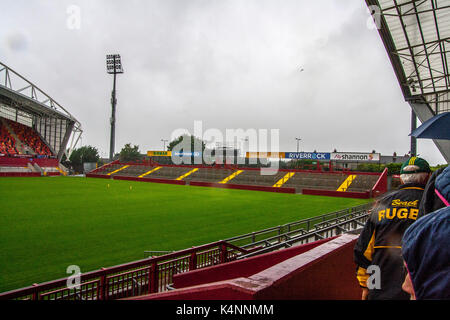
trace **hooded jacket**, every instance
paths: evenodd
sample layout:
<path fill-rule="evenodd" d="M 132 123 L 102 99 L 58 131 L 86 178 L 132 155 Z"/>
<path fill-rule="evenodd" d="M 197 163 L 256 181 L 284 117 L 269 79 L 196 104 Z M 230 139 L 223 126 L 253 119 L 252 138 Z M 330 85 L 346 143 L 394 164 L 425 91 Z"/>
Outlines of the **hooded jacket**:
<path fill-rule="evenodd" d="M 361 287 L 367 287 L 369 291 L 368 299 L 384 300 L 388 299 L 403 300 L 409 299 L 409 295 L 404 292 L 401 287 L 406 274 L 403 265 L 403 260 L 401 254 L 401 243 L 404 232 L 418 218 L 420 201 L 421 201 L 423 192 L 425 185 L 409 183 L 399 187 L 399 189 L 385 195 L 378 199 L 371 211 L 369 218 L 360 234 L 354 248 L 354 261 L 357 267 L 356 274 L 357 279 Z M 379 287 L 372 287 L 367 284 L 370 277 L 368 271 L 371 266 L 379 267 L 381 283 Z"/>
<path fill-rule="evenodd" d="M 450 206 L 445 207 L 420 218 L 406 230 L 402 240 L 402 255 L 408 270 L 415 293 L 417 299 L 450 299 Z M 447 167 L 436 179 L 435 185 L 436 189 L 446 202 L 450 202 L 450 167 Z"/>
<path fill-rule="evenodd" d="M 419 209 L 419 218 L 425 215 L 435 211 L 446 206 L 435 192 L 435 188 L 436 178 L 443 172 L 445 167 L 435 170 L 429 179 L 425 188 L 424 191 Z"/>

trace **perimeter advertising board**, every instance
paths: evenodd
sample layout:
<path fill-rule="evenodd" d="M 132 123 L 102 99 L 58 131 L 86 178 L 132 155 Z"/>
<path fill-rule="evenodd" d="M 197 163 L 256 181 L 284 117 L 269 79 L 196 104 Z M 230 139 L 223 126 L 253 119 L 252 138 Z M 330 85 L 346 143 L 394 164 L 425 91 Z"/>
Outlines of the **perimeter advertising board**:
<path fill-rule="evenodd" d="M 190 152 L 181 152 L 173 151 L 175 152 L 169 151 L 147 151 L 147 156 L 151 157 L 154 156 L 162 156 L 171 157 L 172 155 L 180 157 L 185 156 L 191 156 L 198 157 L 202 156 L 202 152 L 196 152 L 198 151 Z"/>
<path fill-rule="evenodd" d="M 380 153 L 350 153 L 339 152 L 335 153 L 331 153 L 331 157 L 330 160 L 335 161 L 357 162 L 376 162 L 380 161 Z"/>
<path fill-rule="evenodd" d="M 261 158 L 259 159 L 266 158 L 284 158 L 285 153 L 283 152 L 246 152 L 246 158 Z"/>
<path fill-rule="evenodd" d="M 151 157 L 154 156 L 163 156 L 170 157 L 171 155 L 171 151 L 147 151 L 147 156 Z"/>
<path fill-rule="evenodd" d="M 330 160 L 330 153 L 312 152 L 285 152 L 285 159 L 306 160 L 316 160 L 321 161 Z"/>

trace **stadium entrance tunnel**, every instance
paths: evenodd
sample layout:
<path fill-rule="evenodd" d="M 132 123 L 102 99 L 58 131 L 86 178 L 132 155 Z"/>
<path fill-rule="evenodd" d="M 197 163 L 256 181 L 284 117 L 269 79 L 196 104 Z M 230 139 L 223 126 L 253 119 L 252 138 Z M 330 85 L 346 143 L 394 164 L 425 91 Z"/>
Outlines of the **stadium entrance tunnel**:
<path fill-rule="evenodd" d="M 343 235 L 306 244 L 220 265 L 176 275 L 173 284 L 174 290 L 131 298 L 127 300 L 311 300 L 355 300 L 360 299 L 360 289 L 355 276 L 355 266 L 353 260 L 353 249 L 358 236 L 350 234 Z"/>

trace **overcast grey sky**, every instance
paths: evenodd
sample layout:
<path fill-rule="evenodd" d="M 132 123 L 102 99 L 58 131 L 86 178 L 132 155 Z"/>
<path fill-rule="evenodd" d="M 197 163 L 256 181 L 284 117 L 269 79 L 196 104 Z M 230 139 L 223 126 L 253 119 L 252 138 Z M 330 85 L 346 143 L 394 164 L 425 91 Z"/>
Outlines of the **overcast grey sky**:
<path fill-rule="evenodd" d="M 163 149 L 161 139 L 169 139 L 175 129 L 184 128 L 192 132 L 195 119 L 203 121 L 203 129 L 216 128 L 225 133 L 225 129 L 280 129 L 280 151 L 296 151 L 296 137 L 301 137 L 300 150 L 363 152 L 376 151 L 388 156 L 395 151 L 402 156 L 409 151 L 410 107 L 404 100 L 378 32 L 367 27 L 369 13 L 363 0 L 325 0 L 317 1 L 295 0 L 72 0 L 0 0 L 1 9 L 0 30 L 0 60 L 36 84 L 72 113 L 83 125 L 83 145 L 94 145 L 104 157 L 109 154 L 109 126 L 112 76 L 106 74 L 105 55 L 109 53 L 121 53 L 125 73 L 118 76 L 116 139 L 116 153 L 126 143 L 139 144 L 141 152 Z M 418 139 L 418 153 L 432 164 L 446 163 L 431 140 Z M 66 11 L 72 4 L 80 8 L 80 28 L 70 28 L 73 16 Z"/>

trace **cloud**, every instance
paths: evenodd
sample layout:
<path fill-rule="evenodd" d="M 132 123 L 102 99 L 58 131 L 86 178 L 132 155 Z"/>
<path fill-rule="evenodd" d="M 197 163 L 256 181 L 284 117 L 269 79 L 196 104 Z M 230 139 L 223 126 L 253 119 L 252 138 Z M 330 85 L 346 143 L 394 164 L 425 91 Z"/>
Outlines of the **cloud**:
<path fill-rule="evenodd" d="M 280 129 L 280 150 L 292 151 L 296 149 L 295 137 L 302 137 L 301 147 L 305 150 L 377 151 L 386 154 L 409 152 L 410 107 L 404 101 L 388 58 L 377 32 L 367 28 L 368 13 L 362 1 L 332 1 L 308 2 L 293 0 L 280 1 L 270 0 L 227 1 L 211 0 L 152 0 L 146 1 L 86 0 L 42 1 L 6 0 L 9 13 L 0 23 L 0 38 L 7 39 L 0 43 L 2 61 L 37 84 L 71 112 L 82 123 L 84 130 L 83 143 L 97 146 L 105 157 L 109 152 L 109 124 L 112 77 L 106 74 L 105 54 L 121 53 L 125 73 L 118 76 L 116 150 L 129 142 L 140 145 L 141 151 L 162 148 L 160 140 L 169 138 L 173 130 L 180 128 L 193 129 L 194 120 L 202 120 L 204 128 L 217 128 L 225 132 L 226 128 Z M 67 9 L 71 4 L 80 7 L 80 29 L 67 28 Z M 427 146 L 426 150 L 440 163 L 444 161 L 435 148 Z"/>

